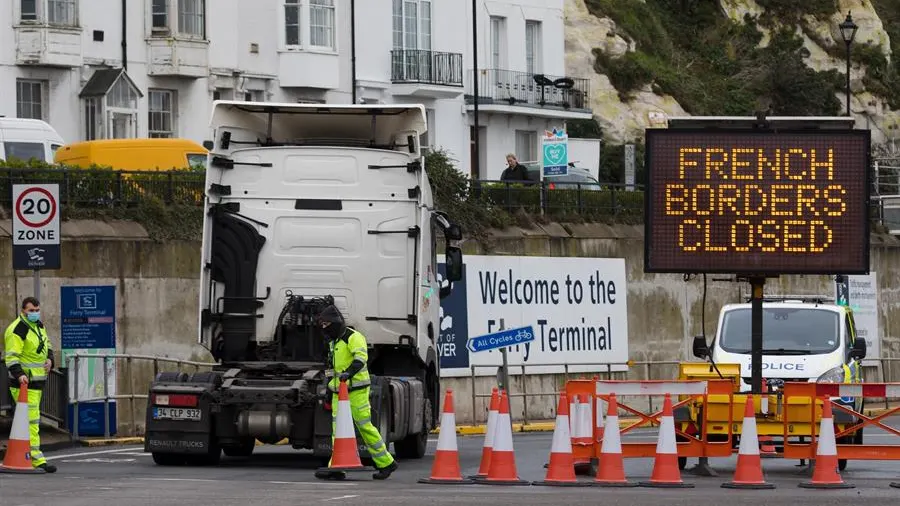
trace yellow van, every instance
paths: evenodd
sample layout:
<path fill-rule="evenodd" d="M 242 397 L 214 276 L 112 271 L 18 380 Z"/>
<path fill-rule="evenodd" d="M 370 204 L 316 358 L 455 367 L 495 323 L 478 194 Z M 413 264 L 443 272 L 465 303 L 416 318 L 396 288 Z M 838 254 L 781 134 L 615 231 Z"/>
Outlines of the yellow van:
<path fill-rule="evenodd" d="M 176 138 L 141 138 L 137 139 L 112 139 L 85 141 L 64 145 L 56 151 L 54 162 L 58 164 L 86 168 L 93 165 L 110 167 L 115 170 L 140 171 L 166 171 L 176 169 L 198 168 L 205 169 L 208 151 L 205 147 L 191 140 Z"/>

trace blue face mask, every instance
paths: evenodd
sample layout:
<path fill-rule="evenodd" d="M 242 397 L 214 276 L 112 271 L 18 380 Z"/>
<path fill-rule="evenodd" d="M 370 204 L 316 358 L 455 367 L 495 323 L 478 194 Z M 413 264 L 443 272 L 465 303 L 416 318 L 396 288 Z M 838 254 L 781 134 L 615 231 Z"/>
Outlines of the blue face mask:
<path fill-rule="evenodd" d="M 32 313 L 27 313 L 27 318 L 30 322 L 34 323 L 40 320 L 40 312 L 30 312 Z"/>

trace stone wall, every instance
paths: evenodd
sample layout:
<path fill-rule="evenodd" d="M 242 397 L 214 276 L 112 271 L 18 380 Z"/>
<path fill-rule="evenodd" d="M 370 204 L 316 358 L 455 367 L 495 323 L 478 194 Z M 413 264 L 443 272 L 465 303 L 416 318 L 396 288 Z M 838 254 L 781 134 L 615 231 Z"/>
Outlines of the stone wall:
<path fill-rule="evenodd" d="M 63 223 L 62 270 L 42 272 L 40 291 L 43 315 L 55 349 L 59 350 L 59 286 L 109 284 L 117 286 L 118 308 L 118 352 L 208 362 L 212 357 L 196 343 L 200 257 L 198 242 L 154 242 L 140 226 L 129 222 L 108 223 L 83 221 Z M 702 319 L 703 276 L 686 281 L 679 275 L 652 275 L 643 273 L 643 226 L 575 225 L 546 224 L 532 229 L 512 228 L 495 234 L 489 249 L 468 241 L 463 252 L 474 254 L 603 257 L 625 257 L 628 279 L 628 315 L 630 358 L 638 362 L 692 360 L 690 349 L 691 336 L 701 333 L 704 320 L 707 336 L 714 332 L 718 311 L 723 304 L 740 300 L 748 292 L 745 285 L 707 278 L 706 319 Z M 881 314 L 882 356 L 900 358 L 900 241 L 890 236 L 873 235 L 871 265 L 878 274 Z M 32 273 L 11 270 L 10 223 L 0 221 L 0 289 L 0 318 L 7 322 L 15 315 L 20 298 L 34 294 Z M 485 420 L 486 399 L 472 400 L 472 381 L 468 378 L 446 378 L 443 386 L 454 388 L 459 423 Z M 826 276 L 791 276 L 768 281 L 768 293 L 832 294 L 832 281 Z M 119 364 L 118 393 L 145 394 L 154 367 L 150 362 L 134 361 L 130 373 L 126 363 Z M 512 376 L 512 393 L 554 393 L 564 382 L 562 374 L 525 377 Z M 119 433 L 143 432 L 146 400 L 138 399 L 133 410 L 128 400 L 119 401 Z M 554 414 L 556 402 L 551 394 L 528 399 L 528 419 L 550 419 Z M 673 378 L 677 373 L 676 365 L 646 366 L 641 365 L 630 370 L 628 378 Z M 474 385 L 478 394 L 490 393 L 493 377 L 477 377 Z M 520 420 L 524 414 L 523 397 L 512 398 L 513 417 Z M 900 378 L 900 367 L 893 367 L 888 378 Z M 868 371 L 869 380 L 881 380 L 877 371 Z"/>

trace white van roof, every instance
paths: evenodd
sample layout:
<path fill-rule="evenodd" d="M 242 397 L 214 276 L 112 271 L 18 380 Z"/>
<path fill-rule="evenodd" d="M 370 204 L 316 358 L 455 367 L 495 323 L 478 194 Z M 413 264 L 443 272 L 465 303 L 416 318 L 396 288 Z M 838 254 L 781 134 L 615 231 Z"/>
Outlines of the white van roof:
<path fill-rule="evenodd" d="M 64 140 L 52 126 L 46 122 L 41 120 L 24 118 L 16 118 L 0 117 L 0 140 L 45 140 L 65 144 Z"/>

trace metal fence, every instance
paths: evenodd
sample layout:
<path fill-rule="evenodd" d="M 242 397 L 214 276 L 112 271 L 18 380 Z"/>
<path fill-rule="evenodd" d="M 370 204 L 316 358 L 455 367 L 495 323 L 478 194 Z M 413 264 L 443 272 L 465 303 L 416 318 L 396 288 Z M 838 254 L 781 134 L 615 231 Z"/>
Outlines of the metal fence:
<path fill-rule="evenodd" d="M 53 371 L 45 388 L 41 406 L 42 416 L 57 423 L 60 429 L 65 430 L 72 426 L 72 434 L 76 439 L 81 437 L 79 426 L 79 404 L 103 402 L 104 436 L 109 437 L 113 429 L 108 425 L 111 402 L 116 401 L 126 401 L 130 424 L 124 423 L 121 416 L 117 417 L 119 426 L 132 426 L 128 435 L 139 435 L 136 429 L 138 422 L 142 420 L 150 381 L 161 371 L 197 372 L 210 369 L 217 364 L 148 355 L 122 354 L 76 354 L 67 357 L 66 367 Z M 568 364 L 518 364 L 509 366 L 510 383 L 509 396 L 522 402 L 522 414 L 511 413 L 513 421 L 527 424 L 541 418 L 527 402 L 549 397 L 548 405 L 554 408 L 562 384 L 571 379 L 590 378 L 621 380 L 677 379 L 679 360 L 661 360 L 657 361 L 635 361 L 619 364 L 600 364 L 598 372 L 577 372 L 572 369 L 590 367 L 596 370 L 599 364 L 578 363 Z M 486 419 L 485 401 L 491 397 L 490 388 L 479 390 L 479 379 L 488 378 L 487 383 L 492 385 L 491 376 L 477 376 L 478 369 L 500 369 L 493 365 L 474 365 L 469 368 L 471 374 L 460 379 L 469 381 L 469 399 L 471 403 L 472 423 L 483 423 Z M 92 360 L 103 361 L 101 377 L 102 391 L 90 397 L 76 396 L 70 399 L 69 371 L 73 380 L 72 391 L 79 392 L 83 385 L 79 385 L 80 371 Z M 866 381 L 887 383 L 900 380 L 900 356 L 870 360 L 879 363 L 878 369 L 868 367 Z M 12 416 L 14 404 L 10 394 L 6 370 L 0 359 L 0 415 Z M 551 376 L 560 388 L 530 391 L 527 377 Z M 108 365 L 115 365 L 117 390 L 127 391 L 111 395 L 111 378 L 107 376 Z M 547 367 L 562 367 L 562 372 L 557 374 L 528 374 L 528 370 Z M 897 399 L 883 398 L 884 408 Z M 650 399 L 648 408 L 652 411 L 657 408 Z M 70 405 L 73 419 L 69 423 Z M 625 366 L 629 367 L 624 371 L 615 371 Z"/>
<path fill-rule="evenodd" d="M 583 78 L 574 78 L 499 69 L 480 69 L 476 72 L 469 69 L 469 83 L 477 77 L 479 91 L 478 104 L 499 104 L 511 106 L 550 108 L 590 111 L 590 102 L 589 98 L 590 80 Z M 467 97 L 468 102 L 472 102 L 472 97 Z"/>
<path fill-rule="evenodd" d="M 60 185 L 60 199 L 63 206 L 85 208 L 102 208 L 131 207 L 152 201 L 167 205 L 202 206 L 204 197 L 205 173 L 183 170 L 161 171 L 129 171 L 98 169 L 56 169 L 0 168 L 0 204 L 8 208 L 11 204 L 12 184 L 45 184 L 56 183 Z"/>
<path fill-rule="evenodd" d="M 462 54 L 441 52 L 426 50 L 391 50 L 391 79 L 394 84 L 415 83 L 459 87 L 463 87 L 463 63 Z"/>
<path fill-rule="evenodd" d="M 628 185 L 616 183 L 555 183 L 547 180 L 522 182 L 518 181 L 474 180 L 471 184 L 470 195 L 491 207 L 497 207 L 509 212 L 523 211 L 532 214 L 537 214 L 549 217 L 564 217 L 576 215 L 586 218 L 602 216 L 631 216 L 639 218 L 644 215 L 644 187 L 640 185 Z"/>

